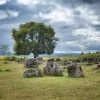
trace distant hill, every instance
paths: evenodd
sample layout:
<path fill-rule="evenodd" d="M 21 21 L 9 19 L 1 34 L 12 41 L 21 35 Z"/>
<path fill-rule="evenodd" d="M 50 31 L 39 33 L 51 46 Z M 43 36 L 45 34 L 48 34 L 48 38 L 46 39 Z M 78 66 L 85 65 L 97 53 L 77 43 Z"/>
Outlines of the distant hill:
<path fill-rule="evenodd" d="M 9 52 L 11 53 L 5 52 L 4 55 L 8 55 L 8 54 L 13 55 L 14 53 Z M 0 50 L 0 56 L 2 56 L 3 54 Z"/>
<path fill-rule="evenodd" d="M 45 54 L 41 55 L 38 56 L 73 56 L 81 54 L 79 53 L 54 53 L 50 55 Z"/>
<path fill-rule="evenodd" d="M 73 56 L 81 54 L 79 53 L 54 53 L 50 55 L 44 54 L 39 55 L 40 57 L 47 56 Z M 28 56 L 32 56 L 30 57 L 34 56 L 31 52 Z M 8 51 L 7 53 L 6 51 L 4 55 L 8 55 Z M 14 55 L 14 53 L 10 53 L 10 55 Z M 0 55 L 2 55 L 2 52 L 0 52 Z"/>

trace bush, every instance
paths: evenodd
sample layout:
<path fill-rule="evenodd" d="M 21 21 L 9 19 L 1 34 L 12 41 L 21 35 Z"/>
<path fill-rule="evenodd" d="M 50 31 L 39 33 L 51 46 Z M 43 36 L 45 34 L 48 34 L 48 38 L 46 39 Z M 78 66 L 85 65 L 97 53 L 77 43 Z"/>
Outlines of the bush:
<path fill-rule="evenodd" d="M 14 60 L 18 58 L 15 56 L 5 56 L 4 59 L 4 61 L 16 61 Z"/>

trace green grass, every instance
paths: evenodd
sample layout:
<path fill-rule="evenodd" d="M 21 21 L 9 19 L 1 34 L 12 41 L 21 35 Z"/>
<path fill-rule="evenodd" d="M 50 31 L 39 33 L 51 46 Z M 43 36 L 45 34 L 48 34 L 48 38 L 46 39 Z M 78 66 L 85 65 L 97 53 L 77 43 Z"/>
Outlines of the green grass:
<path fill-rule="evenodd" d="M 82 65 L 82 67 L 85 77 L 83 78 L 72 78 L 68 77 L 67 72 L 63 72 L 63 76 L 47 76 L 31 78 L 24 78 L 23 76 L 23 72 L 28 69 L 23 67 L 23 64 L 19 64 L 15 62 L 10 62 L 7 64 L 3 64 L 3 61 L 0 61 L 0 96 L 0 100 L 100 100 L 100 73 L 96 73 L 96 71 L 91 69 L 95 66 L 88 66 Z M 38 66 L 42 69 L 44 65 L 44 64 Z M 5 71 L 6 69 L 10 69 L 10 71 Z"/>

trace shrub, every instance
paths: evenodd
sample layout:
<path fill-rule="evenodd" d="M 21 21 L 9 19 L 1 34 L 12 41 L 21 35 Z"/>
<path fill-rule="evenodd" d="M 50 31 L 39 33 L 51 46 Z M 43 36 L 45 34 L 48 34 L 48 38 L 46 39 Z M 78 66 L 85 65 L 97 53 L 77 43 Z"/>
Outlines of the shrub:
<path fill-rule="evenodd" d="M 14 60 L 18 58 L 15 56 L 5 56 L 4 59 L 4 61 L 16 61 Z"/>

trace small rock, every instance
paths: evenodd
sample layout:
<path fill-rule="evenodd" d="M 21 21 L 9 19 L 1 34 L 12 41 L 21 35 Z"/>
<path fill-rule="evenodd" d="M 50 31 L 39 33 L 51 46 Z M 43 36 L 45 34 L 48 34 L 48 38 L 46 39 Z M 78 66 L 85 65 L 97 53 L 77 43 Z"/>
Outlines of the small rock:
<path fill-rule="evenodd" d="M 8 62 L 4 62 L 3 64 L 8 64 Z"/>
<path fill-rule="evenodd" d="M 42 76 L 41 71 L 40 69 L 36 69 L 32 70 L 34 69 L 28 69 L 30 70 L 26 70 L 23 74 L 24 77 L 33 77 Z"/>
<path fill-rule="evenodd" d="M 5 71 L 10 71 L 10 69 L 6 69 Z"/>

